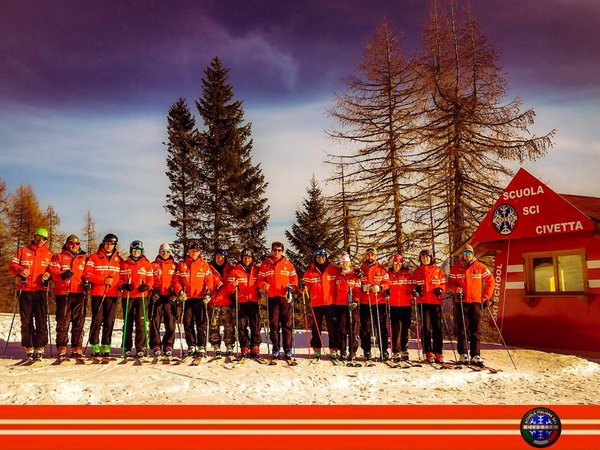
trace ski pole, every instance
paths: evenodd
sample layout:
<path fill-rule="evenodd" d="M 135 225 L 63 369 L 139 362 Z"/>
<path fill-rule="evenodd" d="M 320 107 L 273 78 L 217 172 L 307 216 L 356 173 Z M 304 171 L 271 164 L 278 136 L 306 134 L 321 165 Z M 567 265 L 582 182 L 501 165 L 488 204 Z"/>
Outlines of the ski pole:
<path fill-rule="evenodd" d="M 387 329 L 388 327 L 388 335 L 389 345 L 392 355 L 394 352 L 394 348 L 392 324 L 391 315 L 391 309 L 390 305 L 389 298 L 388 298 L 385 303 L 387 315 L 386 324 Z"/>
<path fill-rule="evenodd" d="M 142 291 L 142 298 L 141 296 L 142 306 L 142 310 L 144 322 L 144 332 L 145 336 L 146 352 L 147 359 L 150 355 L 149 341 L 148 324 L 146 312 L 146 301 L 144 293 Z M 137 334 L 137 329 L 136 332 Z"/>
<path fill-rule="evenodd" d="M 441 310 L 441 314 L 444 325 L 449 336 L 450 344 L 451 342 L 451 347 L 453 352 L 454 360 L 458 361 L 455 349 L 448 324 L 442 306 Z M 443 304 L 443 300 L 441 299 L 441 295 L 436 295 L 436 296 Z"/>
<path fill-rule="evenodd" d="M 270 318 L 269 311 L 269 302 L 268 293 L 269 285 L 265 283 L 265 288 L 266 310 L 266 320 L 265 324 L 266 332 L 266 340 L 268 353 L 269 357 L 271 356 L 271 352 L 269 344 L 270 339 L 271 341 L 270 335 L 270 331 L 269 322 Z"/>
<path fill-rule="evenodd" d="M 26 284 L 26 280 L 22 280 L 24 281 L 21 281 L 21 287 L 18 292 L 16 296 L 16 302 L 14 307 L 14 311 L 10 326 L 8 335 L 6 341 L 4 350 L 3 354 L 3 358 L 5 358 L 13 327 L 15 319 L 17 312 L 18 306 L 20 302 L 21 295 L 23 288 Z"/>
<path fill-rule="evenodd" d="M 465 351 L 468 351 L 469 347 L 469 342 L 467 333 L 466 328 L 466 324 L 464 311 L 463 302 L 464 295 L 461 288 L 461 292 L 457 293 L 457 296 L 459 300 L 462 322 L 462 328 L 464 339 Z"/>
<path fill-rule="evenodd" d="M 378 324 L 378 330 L 377 340 L 379 345 L 380 355 L 380 359 L 382 363 L 383 361 L 383 343 L 381 337 L 382 331 L 381 326 L 380 313 L 378 301 L 378 294 L 379 293 L 375 292 L 375 303 L 376 313 Z"/>
<path fill-rule="evenodd" d="M 130 291 L 127 291 L 126 302 L 124 314 L 124 319 L 122 335 L 121 354 L 122 359 L 125 355 L 126 336 L 129 308 L 130 295 Z M 131 278 L 130 277 L 127 284 L 131 284 Z"/>
<path fill-rule="evenodd" d="M 236 349 L 235 349 L 238 359 L 241 359 L 241 352 L 239 351 L 241 346 L 239 344 L 239 300 L 238 287 L 236 283 L 235 290 L 235 329 Z"/>
<path fill-rule="evenodd" d="M 415 312 L 415 326 L 416 336 L 418 355 L 419 360 L 422 360 L 421 346 L 420 337 L 420 328 L 419 326 L 420 320 L 418 312 L 418 308 L 415 295 L 415 291 L 413 291 L 413 305 Z"/>
<path fill-rule="evenodd" d="M 181 324 L 183 313 L 183 303 L 181 306 L 181 315 L 179 312 L 179 306 L 176 299 L 175 304 L 175 314 L 177 322 L 176 324 L 177 326 L 179 336 L 180 344 L 180 359 L 183 359 L 183 339 L 181 331 Z"/>
<path fill-rule="evenodd" d="M 295 354 L 295 302 L 293 296 L 292 297 L 292 357 L 294 362 L 296 361 Z"/>
<path fill-rule="evenodd" d="M 306 291 L 306 287 L 304 288 L 302 292 L 302 297 L 303 307 L 305 326 L 305 334 L 307 346 L 308 359 L 312 355 L 310 350 L 311 348 L 308 333 L 309 335 L 308 316 L 308 315 L 306 307 L 306 297 L 307 293 Z"/>
<path fill-rule="evenodd" d="M 315 314 L 314 309 L 312 305 L 312 300 L 309 304 L 310 307 L 313 320 L 313 323 L 317 332 L 321 346 L 322 350 L 324 345 L 323 343 L 322 336 L 320 331 L 320 327 L 317 321 Z"/>
<path fill-rule="evenodd" d="M 375 334 L 374 323 L 373 318 L 372 305 L 369 293 L 367 290 L 367 295 L 369 311 L 371 330 L 371 335 L 370 339 L 371 343 L 371 347 L 377 349 L 376 341 L 375 338 Z M 381 358 L 381 353 L 380 355 L 380 360 Z"/>
<path fill-rule="evenodd" d="M 211 323 L 214 318 L 215 310 L 214 306 L 210 320 L 209 319 L 208 310 L 209 306 L 208 306 L 211 300 L 210 290 L 209 290 L 208 285 L 205 289 L 205 295 L 203 301 L 203 305 L 200 306 L 205 309 L 206 325 L 205 333 L 204 346 L 205 352 L 207 352 L 210 332 L 210 327 Z M 200 337 L 202 336 L 197 336 Z"/>
<path fill-rule="evenodd" d="M 349 321 L 348 320 L 349 326 L 348 330 L 343 330 L 343 340 L 342 344 L 346 349 L 346 338 L 348 341 L 348 358 L 355 353 L 354 349 L 353 328 L 353 310 L 351 310 L 350 305 L 354 303 L 353 299 L 352 290 L 351 286 L 347 286 L 348 295 L 347 293 Z"/>
<path fill-rule="evenodd" d="M 489 307 L 489 306 L 486 305 L 486 309 L 488 312 L 498 332 L 504 346 L 504 347 L 507 352 L 510 359 L 515 369 L 516 370 L 518 369 L 517 368 L 511 355 L 508 349 L 508 347 L 499 328 L 495 319 Z"/>
<path fill-rule="evenodd" d="M 96 311 L 92 313 L 92 317 L 90 326 L 90 330 L 83 354 L 85 354 L 90 340 L 91 332 L 91 328 L 93 325 L 96 317 L 99 312 L 102 311 L 103 307 L 108 288 L 111 285 L 105 284 L 105 286 L 101 300 L 99 305 Z"/>
<path fill-rule="evenodd" d="M 47 308 L 47 324 L 49 342 L 50 350 L 50 356 L 53 357 L 52 340 L 51 327 L 50 323 L 49 302 L 50 304 L 49 297 L 49 285 L 47 285 L 45 291 L 46 302 Z"/>

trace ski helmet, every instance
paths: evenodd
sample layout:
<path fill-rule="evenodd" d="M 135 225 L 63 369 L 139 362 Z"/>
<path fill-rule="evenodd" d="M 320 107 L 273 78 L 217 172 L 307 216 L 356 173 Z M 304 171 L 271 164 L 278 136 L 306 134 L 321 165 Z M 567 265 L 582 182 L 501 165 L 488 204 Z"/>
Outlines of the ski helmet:
<path fill-rule="evenodd" d="M 339 258 L 339 263 L 340 265 L 345 262 L 346 262 L 350 263 L 351 261 L 350 257 L 348 253 L 345 252 L 341 254 Z"/>
<path fill-rule="evenodd" d="M 40 236 L 46 239 L 48 239 L 49 234 L 47 229 L 45 228 L 39 227 L 41 228 L 36 229 L 34 233 L 34 236 Z"/>
<path fill-rule="evenodd" d="M 117 236 L 111 233 L 108 234 L 106 234 L 103 239 L 103 243 L 107 243 L 106 242 L 115 244 L 116 246 L 118 242 L 118 240 Z"/>
<path fill-rule="evenodd" d="M 73 234 L 70 234 L 66 239 L 65 243 L 72 242 L 79 243 L 80 241 L 79 237 L 77 235 Z"/>
<path fill-rule="evenodd" d="M 247 256 L 253 258 L 254 258 L 254 252 L 251 250 L 253 249 L 245 248 L 242 251 L 240 256 L 242 257 Z"/>
<path fill-rule="evenodd" d="M 324 247 L 320 247 L 316 249 L 314 253 L 315 257 L 327 257 L 327 252 L 325 248 Z"/>
<path fill-rule="evenodd" d="M 227 254 L 227 249 L 220 248 L 216 248 L 214 251 L 215 256 L 216 255 L 219 254 L 225 256 L 226 258 Z"/>
<path fill-rule="evenodd" d="M 130 247 L 130 252 L 131 254 L 133 250 L 140 250 L 142 254 L 144 253 L 144 249 L 142 241 L 138 240 L 135 240 L 131 242 Z"/>
<path fill-rule="evenodd" d="M 162 243 L 159 248 L 159 253 L 165 252 L 169 252 L 169 254 L 171 250 L 169 244 L 167 243 Z"/>
<path fill-rule="evenodd" d="M 393 256 L 392 262 L 395 263 L 402 264 L 404 260 L 403 256 L 401 254 L 397 254 Z"/>
<path fill-rule="evenodd" d="M 474 249 L 473 248 L 470 244 L 466 244 L 463 248 L 463 253 L 469 253 L 467 252 L 474 253 Z"/>

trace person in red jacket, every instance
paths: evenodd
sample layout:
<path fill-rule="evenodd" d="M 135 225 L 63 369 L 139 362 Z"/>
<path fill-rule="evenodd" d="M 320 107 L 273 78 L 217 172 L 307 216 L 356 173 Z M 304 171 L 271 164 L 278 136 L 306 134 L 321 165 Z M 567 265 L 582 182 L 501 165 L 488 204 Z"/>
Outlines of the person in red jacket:
<path fill-rule="evenodd" d="M 118 239 L 116 235 L 110 233 L 105 235 L 98 251 L 89 257 L 84 270 L 83 278 L 91 283 L 92 313 L 92 321 L 89 334 L 89 341 L 93 357 L 110 356 L 112 336 L 116 313 L 117 301 L 119 294 L 119 281 L 122 259 L 117 250 Z M 102 327 L 102 334 L 100 342 L 100 331 Z"/>
<path fill-rule="evenodd" d="M 418 318 L 421 331 L 421 339 L 426 362 L 433 363 L 433 362 L 444 363 L 443 351 L 442 312 L 442 301 L 441 297 L 446 288 L 446 279 L 443 270 L 435 264 L 434 256 L 431 249 L 425 247 L 419 254 L 420 264 L 413 273 L 413 281 L 415 285 L 415 294 L 419 316 Z"/>
<path fill-rule="evenodd" d="M 150 333 L 150 345 L 155 356 L 159 356 L 163 354 L 171 357 L 175 339 L 175 326 L 179 316 L 178 305 L 175 300 L 174 291 L 172 287 L 172 281 L 176 271 L 177 265 L 171 253 L 170 247 L 168 243 L 162 243 L 159 248 L 159 252 L 152 265 L 152 269 L 154 276 L 154 286 L 151 297 L 153 303 Z M 165 331 L 161 341 L 160 330 L 162 322 L 164 325 Z"/>
<path fill-rule="evenodd" d="M 392 346 L 392 358 L 395 360 L 409 360 L 408 346 L 409 338 L 408 334 L 411 325 L 412 315 L 412 292 L 414 288 L 412 282 L 412 277 L 410 271 L 404 264 L 404 257 L 400 254 L 396 254 L 392 259 L 392 265 L 388 271 L 390 286 L 389 304 L 390 308 L 390 317 L 392 336 L 391 342 Z"/>
<path fill-rule="evenodd" d="M 210 300 L 210 292 L 213 287 L 213 275 L 208 263 L 201 257 L 199 244 L 190 242 L 185 260 L 179 263 L 173 281 L 173 287 L 179 301 L 184 302 L 183 322 L 188 350 L 188 356 L 206 358 L 207 322 L 207 304 Z"/>
<path fill-rule="evenodd" d="M 359 334 L 360 324 L 359 309 L 357 308 L 361 293 L 361 285 L 360 278 L 352 268 L 350 256 L 344 252 L 339 259 L 339 269 L 335 280 L 336 286 L 336 291 L 334 309 L 334 315 L 338 322 L 337 331 L 337 338 L 341 351 L 341 359 L 353 362 L 359 345 Z"/>
<path fill-rule="evenodd" d="M 52 252 L 47 248 L 48 232 L 45 228 L 39 228 L 35 231 L 33 239 L 28 246 L 18 249 L 9 266 L 9 271 L 18 277 L 19 285 L 19 310 L 21 325 L 21 344 L 28 358 L 40 359 L 43 355 L 45 346 L 48 342 L 48 326 L 47 317 L 48 313 L 47 286 L 50 275 L 47 270 L 53 256 Z"/>
<path fill-rule="evenodd" d="M 276 241 L 271 244 L 271 255 L 263 263 L 259 271 L 258 279 L 259 289 L 264 292 L 267 298 L 269 314 L 270 338 L 273 345 L 273 358 L 277 358 L 281 355 L 280 332 L 283 338 L 283 345 L 286 359 L 292 360 L 292 316 L 293 312 L 292 299 L 292 289 L 298 287 L 298 277 L 295 269 L 291 262 L 283 255 L 284 245 L 280 242 Z"/>
<path fill-rule="evenodd" d="M 226 249 L 218 248 L 214 250 L 213 259 L 209 264 L 213 277 L 213 289 L 211 292 L 212 299 L 208 305 L 210 321 L 209 324 L 209 341 L 213 348 L 215 357 L 221 356 L 221 343 L 222 339 L 226 348 L 226 356 L 232 356 L 235 342 L 235 315 L 234 306 L 228 293 L 224 286 L 228 278 L 233 266 L 226 261 L 227 253 Z M 221 324 L 224 329 L 224 336 L 221 337 L 220 330 Z"/>
<path fill-rule="evenodd" d="M 84 281 L 83 274 L 87 258 L 85 252 L 80 249 L 80 239 L 72 233 L 67 238 L 61 252 L 53 256 L 49 268 L 54 284 L 54 291 L 56 303 L 56 343 L 59 357 L 66 357 L 69 325 L 71 325 L 71 356 L 75 358 L 82 358 L 82 345 L 85 316 L 84 289 Z"/>
<path fill-rule="evenodd" d="M 491 300 L 495 286 L 495 282 L 492 274 L 485 264 L 481 262 L 475 257 L 473 247 L 468 244 L 463 247 L 461 260 L 452 268 L 449 278 L 449 288 L 455 295 L 455 302 L 454 309 L 456 333 L 458 337 L 458 351 L 460 355 L 460 363 L 469 364 L 469 356 L 467 352 L 467 340 L 469 341 L 471 362 L 477 365 L 484 365 L 480 353 L 481 308 L 493 307 L 493 300 Z"/>
<path fill-rule="evenodd" d="M 243 249 L 241 253 L 241 259 L 237 265 L 229 272 L 226 285 L 227 293 L 231 296 L 237 296 L 238 308 L 238 331 L 242 357 L 250 356 L 255 357 L 259 357 L 261 340 L 260 329 L 261 329 L 259 309 L 258 280 L 258 268 L 254 263 L 254 252 L 250 249 Z"/>
<path fill-rule="evenodd" d="M 135 240 L 130 243 L 130 253 L 127 259 L 121 262 L 120 281 L 120 286 L 123 291 L 122 304 L 124 315 L 127 315 L 127 320 L 124 324 L 124 352 L 125 356 L 135 355 L 136 358 L 142 358 L 149 349 L 149 340 L 147 324 L 148 320 L 148 304 L 147 297 L 149 290 L 154 286 L 154 276 L 151 263 L 144 255 L 143 241 Z M 131 353 L 133 341 L 133 330 L 135 324 L 135 351 Z"/>
<path fill-rule="evenodd" d="M 364 259 L 360 269 L 361 277 L 360 318 L 360 328 L 361 346 L 366 359 L 371 359 L 372 338 L 376 339 L 376 344 L 379 351 L 381 360 L 385 360 L 389 359 L 387 322 L 387 314 L 385 302 L 385 294 L 389 287 L 389 277 L 385 269 L 377 260 L 377 251 L 373 248 L 367 248 Z"/>
<path fill-rule="evenodd" d="M 329 262 L 326 249 L 321 247 L 315 250 L 313 264 L 304 272 L 303 281 L 309 294 L 311 309 L 313 316 L 310 344 L 313 348 L 315 358 L 320 359 L 322 348 L 324 344 L 322 341 L 323 336 L 322 329 L 322 323 L 324 318 L 327 326 L 329 341 L 330 356 L 332 360 L 338 360 L 340 356 L 338 352 L 341 346 L 338 340 L 338 323 L 334 314 L 334 305 L 336 294 L 336 280 L 339 270 Z"/>

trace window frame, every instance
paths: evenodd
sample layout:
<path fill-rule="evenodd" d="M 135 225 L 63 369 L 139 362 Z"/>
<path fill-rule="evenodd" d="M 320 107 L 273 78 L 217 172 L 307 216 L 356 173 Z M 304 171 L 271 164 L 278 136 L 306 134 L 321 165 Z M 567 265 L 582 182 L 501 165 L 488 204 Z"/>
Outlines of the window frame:
<path fill-rule="evenodd" d="M 589 289 L 586 248 L 578 248 L 576 249 L 559 250 L 539 252 L 524 253 L 523 256 L 525 283 L 525 293 L 529 296 L 547 296 L 552 297 L 571 296 L 581 296 L 589 293 Z M 558 256 L 579 256 L 581 260 L 583 288 L 581 291 L 560 291 L 558 271 Z M 557 281 L 557 289 L 555 292 L 543 291 L 535 291 L 535 281 L 533 261 L 538 258 L 552 258 L 553 270 L 554 276 Z"/>

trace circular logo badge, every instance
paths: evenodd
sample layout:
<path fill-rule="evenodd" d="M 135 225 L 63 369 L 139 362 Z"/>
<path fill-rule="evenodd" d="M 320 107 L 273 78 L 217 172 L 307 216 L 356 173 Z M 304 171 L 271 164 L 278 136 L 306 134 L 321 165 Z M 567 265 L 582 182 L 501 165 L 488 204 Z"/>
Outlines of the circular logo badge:
<path fill-rule="evenodd" d="M 511 205 L 505 204 L 500 205 L 494 210 L 492 218 L 492 222 L 497 232 L 503 235 L 509 235 L 513 231 L 517 224 L 518 220 L 518 215 L 516 210 Z"/>
<path fill-rule="evenodd" d="M 554 444 L 561 434 L 561 423 L 559 417 L 550 409 L 542 407 L 538 407 L 527 412 L 524 416 L 520 424 L 520 432 L 525 441 L 532 446 L 538 448 L 543 448 Z"/>

